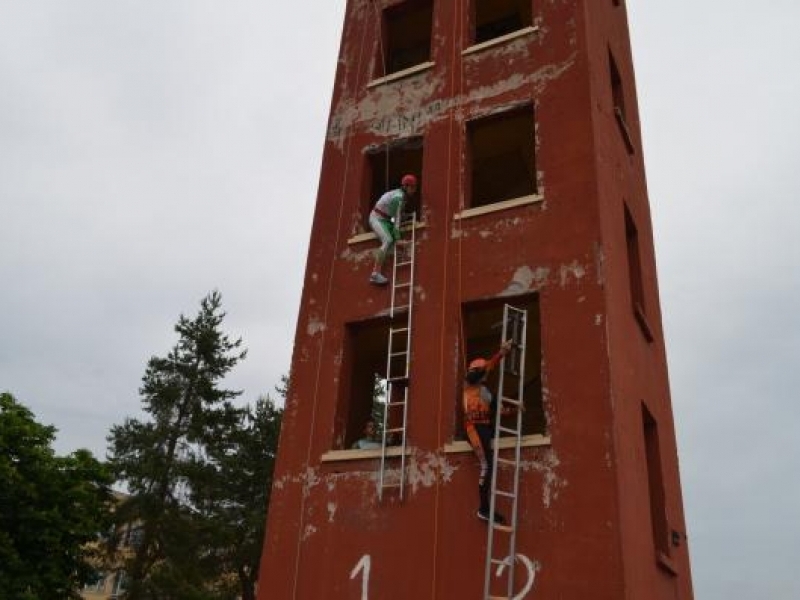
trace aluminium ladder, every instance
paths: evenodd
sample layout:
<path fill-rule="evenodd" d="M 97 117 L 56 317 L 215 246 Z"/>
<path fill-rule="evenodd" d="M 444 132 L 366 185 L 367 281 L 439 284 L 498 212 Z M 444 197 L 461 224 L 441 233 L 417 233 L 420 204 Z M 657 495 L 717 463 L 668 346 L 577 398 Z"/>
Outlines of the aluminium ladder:
<path fill-rule="evenodd" d="M 506 600 L 514 597 L 514 571 L 516 559 L 516 544 L 521 456 L 522 416 L 524 405 L 524 385 L 525 345 L 527 326 L 527 312 L 506 304 L 504 308 L 502 338 L 513 342 L 512 349 L 502 358 L 497 393 L 497 408 L 493 441 L 493 468 L 490 492 L 490 519 L 488 524 L 486 561 L 483 599 L 488 600 Z M 508 509 L 509 521 L 503 525 L 494 521 L 495 512 L 500 505 Z M 498 483 L 500 467 L 507 467 L 511 472 L 509 477 L 503 477 L 503 486 Z M 504 433 L 507 439 L 513 439 L 513 446 L 501 449 L 500 437 Z M 504 410 L 512 409 L 516 414 L 503 422 L 502 415 Z M 501 566 L 505 566 L 504 578 L 493 586 L 492 581 L 501 575 Z M 491 592 L 504 582 L 506 590 L 501 594 Z M 514 420 L 513 427 L 506 424 L 510 418 Z"/>
<path fill-rule="evenodd" d="M 380 469 L 378 487 L 378 499 L 382 500 L 384 490 L 388 488 L 399 488 L 400 501 L 404 500 L 404 493 L 406 469 L 406 438 L 409 394 L 409 377 L 415 268 L 415 234 L 416 212 L 401 220 L 400 227 L 409 229 L 409 238 L 404 246 L 395 246 L 391 283 L 391 301 L 389 314 L 390 322 L 388 337 L 386 376 L 386 392 L 383 419 Z M 388 447 L 399 448 L 400 464 L 399 473 L 392 477 L 387 477 Z"/>

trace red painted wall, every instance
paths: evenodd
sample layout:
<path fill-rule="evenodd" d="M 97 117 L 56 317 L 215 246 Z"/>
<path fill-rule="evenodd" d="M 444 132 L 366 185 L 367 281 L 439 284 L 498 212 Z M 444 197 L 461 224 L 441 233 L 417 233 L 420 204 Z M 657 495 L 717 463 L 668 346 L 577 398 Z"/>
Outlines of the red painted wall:
<path fill-rule="evenodd" d="M 615 600 L 689 600 L 692 592 L 636 101 L 625 9 L 611 0 L 534 2 L 535 32 L 467 56 L 468 0 L 435 1 L 431 69 L 370 88 L 378 57 L 377 8 L 399 2 L 349 0 L 324 154 L 292 366 L 292 383 L 286 407 L 259 582 L 259 600 L 372 598 L 380 600 L 482 598 L 486 528 L 475 516 L 477 464 L 470 452 L 445 452 L 456 427 L 454 406 L 463 372 L 459 313 L 462 302 L 535 292 L 540 296 L 543 389 L 549 443 L 525 450 L 517 550 L 535 565 L 535 583 L 525 598 Z M 341 446 L 342 379 L 348 375 L 344 325 L 386 314 L 390 292 L 367 284 L 376 241 L 348 242 L 364 219 L 365 148 L 410 135 L 424 136 L 422 183 L 424 228 L 419 229 L 408 438 L 411 450 L 406 501 L 390 497 L 379 503 L 376 494 L 377 459 L 323 462 L 323 454 Z M 526 101 L 535 107 L 538 186 L 543 201 L 457 221 L 467 183 L 465 121 Z M 641 407 L 643 402 L 658 423 L 665 512 L 670 534 L 669 556 L 659 557 L 654 548 Z M 638 229 L 649 341 L 634 313 L 630 296 L 623 207 L 626 203 Z M 626 120 L 634 147 L 629 153 L 613 113 L 608 61 L 610 47 L 625 85 Z M 361 596 L 366 573 L 363 557 L 369 555 L 367 596 Z M 519 568 L 518 590 L 525 585 L 525 568 Z"/>

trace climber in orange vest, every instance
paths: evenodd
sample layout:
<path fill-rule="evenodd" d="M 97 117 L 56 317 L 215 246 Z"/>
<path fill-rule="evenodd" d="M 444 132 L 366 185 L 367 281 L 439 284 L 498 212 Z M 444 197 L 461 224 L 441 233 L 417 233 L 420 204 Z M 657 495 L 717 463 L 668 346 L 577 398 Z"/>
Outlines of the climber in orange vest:
<path fill-rule="evenodd" d="M 479 496 L 480 504 L 477 513 L 479 519 L 490 521 L 490 504 L 489 495 L 493 466 L 493 456 L 491 442 L 494 435 L 494 427 L 498 405 L 491 392 L 485 384 L 488 375 L 513 346 L 513 342 L 509 340 L 503 343 L 498 351 L 489 360 L 478 358 L 471 361 L 465 376 L 463 391 L 464 426 L 468 440 L 480 463 L 479 488 Z M 495 513 L 494 518 L 495 523 L 505 523 L 502 515 Z M 513 413 L 517 409 L 504 409 L 502 416 Z"/>

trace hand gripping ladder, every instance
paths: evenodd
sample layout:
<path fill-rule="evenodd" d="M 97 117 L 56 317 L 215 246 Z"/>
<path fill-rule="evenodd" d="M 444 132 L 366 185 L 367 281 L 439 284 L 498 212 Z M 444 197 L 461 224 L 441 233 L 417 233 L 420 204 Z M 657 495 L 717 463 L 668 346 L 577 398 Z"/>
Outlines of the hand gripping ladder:
<path fill-rule="evenodd" d="M 493 468 L 490 492 L 490 518 L 487 537 L 487 549 L 483 599 L 488 600 L 506 600 L 514 597 L 514 571 L 516 559 L 516 542 L 521 454 L 522 420 L 524 385 L 525 347 L 527 320 L 527 311 L 518 309 L 506 304 L 504 308 L 502 340 L 512 340 L 512 348 L 502 361 L 499 376 L 493 448 Z M 506 524 L 494 523 L 493 516 L 498 508 L 510 518 Z M 514 441 L 513 446 L 501 449 L 499 443 L 501 434 Z M 501 486 L 499 474 L 501 467 L 510 472 L 510 477 L 503 476 Z M 493 581 L 495 589 L 504 583 L 506 590 L 501 593 L 493 593 Z M 503 410 L 515 413 L 503 422 Z M 498 579 L 501 565 L 505 565 L 504 578 Z M 512 418 L 515 425 L 507 426 Z"/>
<path fill-rule="evenodd" d="M 380 469 L 378 488 L 378 499 L 382 500 L 384 490 L 388 488 L 399 488 L 400 501 L 404 499 L 404 491 L 406 468 L 406 438 L 409 394 L 409 376 L 412 324 L 415 265 L 415 233 L 416 213 L 412 213 L 401 222 L 401 228 L 409 231 L 406 245 L 395 247 L 391 283 L 390 327 L 389 325 L 386 376 L 386 402 L 383 413 L 382 443 Z M 389 447 L 399 448 L 400 466 L 399 473 L 387 478 L 387 453 Z"/>

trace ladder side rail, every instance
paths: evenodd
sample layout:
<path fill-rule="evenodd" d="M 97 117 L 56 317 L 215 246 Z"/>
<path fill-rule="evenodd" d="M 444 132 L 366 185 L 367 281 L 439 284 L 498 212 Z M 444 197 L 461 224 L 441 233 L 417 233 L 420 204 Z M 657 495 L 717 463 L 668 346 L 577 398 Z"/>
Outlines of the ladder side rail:
<path fill-rule="evenodd" d="M 488 519 L 486 555 L 484 581 L 484 600 L 488 600 L 491 596 L 491 578 L 494 554 L 494 523 L 496 507 L 497 483 L 499 467 L 500 431 L 501 424 L 500 412 L 502 405 L 505 365 L 505 356 L 500 364 L 496 402 L 496 413 L 494 417 L 494 428 L 492 440 L 492 471 L 490 489 L 490 502 Z M 508 326 L 508 305 L 504 305 L 503 322 L 501 342 L 506 340 Z M 510 557 L 510 563 L 506 572 L 506 578 L 512 571 L 513 557 Z M 512 579 L 509 586 L 514 585 Z"/>
<path fill-rule="evenodd" d="M 407 355 L 406 360 L 405 377 L 408 378 L 410 374 L 410 359 L 412 335 L 413 300 L 414 294 L 415 272 L 415 259 L 416 241 L 415 237 L 416 230 L 415 226 L 416 222 L 416 211 L 411 216 L 411 225 L 410 244 L 408 252 L 409 267 L 410 271 L 408 281 L 409 285 L 407 293 L 408 297 L 407 304 L 408 308 L 407 317 L 406 342 L 406 349 Z"/>
<path fill-rule="evenodd" d="M 513 597 L 513 570 L 516 564 L 516 548 L 517 538 L 520 482 L 522 422 L 524 402 L 524 388 L 527 324 L 527 310 L 518 310 L 518 317 L 514 321 L 514 341 L 517 353 L 514 357 L 515 361 L 514 368 L 518 375 L 517 388 L 517 399 L 520 403 L 516 411 L 516 426 L 517 432 L 514 451 L 515 459 L 513 478 L 513 490 L 511 522 L 512 529 L 509 541 L 509 554 L 511 563 L 509 567 L 508 596 Z"/>
<path fill-rule="evenodd" d="M 379 500 L 382 500 L 383 490 L 386 486 L 387 453 L 389 438 L 389 414 L 393 398 L 402 386 L 402 424 L 399 434 L 400 459 L 399 485 L 401 502 L 404 498 L 406 460 L 409 390 L 410 358 L 412 335 L 413 290 L 415 259 L 415 234 L 416 212 L 411 215 L 411 234 L 410 245 L 401 252 L 398 248 L 394 248 L 393 257 L 390 309 L 389 316 L 393 321 L 398 310 L 398 287 L 407 287 L 408 299 L 406 303 L 405 326 L 395 328 L 390 325 L 387 353 L 387 365 L 386 369 L 387 387 L 386 403 L 383 418 L 382 444 L 379 483 Z M 394 381 L 393 359 L 403 356 L 402 382 Z M 409 266 L 409 280 L 398 286 L 398 271 L 401 266 Z M 396 351 L 395 347 L 399 341 L 393 336 L 405 332 L 404 349 Z M 404 226 L 404 220 L 401 214 L 398 224 L 399 228 Z"/>
<path fill-rule="evenodd" d="M 402 415 L 403 423 L 402 427 L 400 448 L 401 452 L 400 483 L 400 500 L 404 501 L 404 499 L 406 464 L 406 447 L 407 415 L 409 392 L 409 386 L 405 384 L 403 392 L 403 400 Z"/>
<path fill-rule="evenodd" d="M 524 402 L 524 385 L 525 341 L 527 332 L 527 311 L 518 309 L 507 304 L 504 307 L 502 340 L 506 341 L 510 332 L 515 352 L 503 357 L 500 368 L 497 397 L 497 412 L 495 419 L 492 480 L 490 502 L 490 525 L 487 534 L 487 552 L 484 588 L 484 599 L 497 598 L 491 594 L 491 572 L 494 564 L 504 563 L 507 567 L 506 576 L 507 597 L 512 599 L 514 591 L 514 572 L 516 560 L 516 543 L 521 455 L 522 412 L 521 407 Z M 513 492 L 510 494 L 502 493 L 511 496 L 511 515 L 509 536 L 507 544 L 508 554 L 500 559 L 494 558 L 495 546 L 493 521 L 498 497 L 497 482 L 500 459 L 500 432 L 507 429 L 515 434 L 514 461 L 504 459 L 504 462 L 513 464 Z M 517 391 L 517 398 L 507 398 L 515 404 L 517 409 L 514 429 L 505 428 L 500 425 L 504 399 L 505 376 L 506 372 L 518 376 Z M 509 319 L 509 314 L 513 314 L 513 319 Z"/>
<path fill-rule="evenodd" d="M 387 439 L 387 434 L 390 406 L 389 406 L 393 391 L 393 384 L 391 380 L 392 350 L 393 331 L 390 324 L 387 345 L 386 382 L 385 400 L 383 413 L 381 455 L 378 486 L 378 500 L 382 501 L 385 480 Z"/>
<path fill-rule="evenodd" d="M 408 252 L 408 256 L 410 272 L 409 278 L 408 299 L 407 303 L 408 307 L 406 332 L 405 383 L 403 392 L 402 423 L 403 430 L 401 437 L 401 464 L 400 487 L 400 500 L 404 499 L 406 467 L 407 425 L 409 401 L 411 345 L 412 341 L 412 324 L 415 271 L 416 231 L 416 212 L 411 213 L 411 223 L 410 246 Z"/>
<path fill-rule="evenodd" d="M 502 358 L 500 366 L 500 375 L 498 385 L 498 399 L 496 420 L 495 443 L 497 448 L 495 464 L 499 462 L 501 422 L 502 421 L 503 395 L 505 388 L 505 377 L 506 373 L 516 374 L 516 348 L 514 344 L 510 353 Z M 515 487 L 511 501 L 511 512 L 510 517 L 511 532 L 506 542 L 507 554 L 507 565 L 506 577 L 507 597 L 512 599 L 515 578 L 514 571 L 516 560 L 513 543 L 516 525 L 517 489 Z M 512 317 L 512 308 L 506 303 L 504 306 L 502 342 L 506 342 L 509 338 L 516 343 L 516 319 Z M 517 475 L 519 468 L 518 458 L 515 457 L 515 463 L 513 467 L 513 474 Z M 515 431 L 516 443 L 518 443 L 520 431 L 518 427 Z M 492 490 L 493 498 L 497 495 L 496 481 Z"/>
<path fill-rule="evenodd" d="M 382 435 L 380 469 L 378 487 L 378 499 L 382 501 L 383 489 L 387 487 L 386 480 L 388 437 L 389 421 L 390 419 L 391 401 L 395 393 L 395 384 L 392 371 L 396 330 L 390 323 L 387 345 L 386 382 L 385 403 L 384 403 Z"/>

